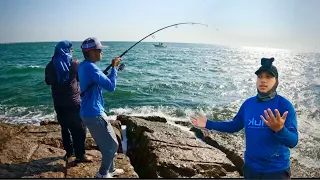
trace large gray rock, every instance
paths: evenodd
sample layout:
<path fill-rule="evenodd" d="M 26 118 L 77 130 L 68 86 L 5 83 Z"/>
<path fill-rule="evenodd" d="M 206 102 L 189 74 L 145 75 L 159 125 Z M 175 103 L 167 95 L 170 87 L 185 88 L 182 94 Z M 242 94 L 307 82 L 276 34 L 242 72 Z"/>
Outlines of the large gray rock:
<path fill-rule="evenodd" d="M 200 138 L 206 143 L 220 150 L 225 153 L 228 159 L 234 164 L 242 176 L 243 174 L 242 168 L 244 164 L 244 160 L 245 145 L 244 140 L 242 137 L 227 133 L 223 133 L 215 131 L 208 131 L 204 129 L 200 129 L 192 127 L 191 130 L 195 132 L 196 136 Z"/>
<path fill-rule="evenodd" d="M 141 178 L 164 178 L 201 177 L 213 177 L 217 178 L 222 177 L 240 177 L 240 176 L 232 162 L 229 160 L 223 152 L 196 139 L 192 133 L 183 131 L 179 128 L 169 124 L 161 122 L 149 121 L 141 118 L 122 116 L 117 118 L 117 119 L 121 120 L 123 117 L 126 122 L 127 127 L 128 149 L 128 154 L 134 167 Z"/>

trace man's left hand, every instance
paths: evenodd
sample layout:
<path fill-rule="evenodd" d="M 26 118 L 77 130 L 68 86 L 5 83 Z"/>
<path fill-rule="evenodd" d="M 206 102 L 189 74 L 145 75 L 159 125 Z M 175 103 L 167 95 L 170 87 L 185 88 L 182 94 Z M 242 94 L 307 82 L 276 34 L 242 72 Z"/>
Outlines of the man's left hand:
<path fill-rule="evenodd" d="M 277 109 L 275 109 L 276 116 L 274 116 L 274 115 L 270 108 L 267 109 L 269 110 L 264 110 L 265 117 L 261 115 L 260 116 L 260 117 L 268 127 L 269 127 L 276 132 L 280 131 L 283 127 L 288 113 L 288 111 L 284 112 L 282 117 Z"/>

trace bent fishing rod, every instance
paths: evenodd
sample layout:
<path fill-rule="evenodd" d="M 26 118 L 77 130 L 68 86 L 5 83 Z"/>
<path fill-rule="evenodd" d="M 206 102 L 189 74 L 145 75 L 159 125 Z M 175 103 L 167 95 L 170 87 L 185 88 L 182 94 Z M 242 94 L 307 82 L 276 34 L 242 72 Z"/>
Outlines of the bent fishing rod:
<path fill-rule="evenodd" d="M 179 23 L 170 25 L 157 30 L 151 33 L 140 40 L 134 44 L 120 55 L 119 58 L 121 58 L 123 56 L 130 50 L 138 44 L 145 39 L 162 30 L 172 27 L 179 27 L 177 26 L 186 24 L 197 25 L 202 25 L 208 27 L 208 25 L 200 23 L 194 22 L 182 22 L 184 23 Z M 112 64 L 111 64 L 102 72 L 107 75 L 108 74 L 108 70 L 112 67 Z M 80 94 L 82 97 L 86 91 L 94 85 L 94 83 L 90 84 L 92 85 L 89 85 L 87 89 Z M 120 71 L 124 69 L 124 64 L 120 64 L 119 67 L 119 69 Z"/>
<path fill-rule="evenodd" d="M 121 58 L 123 56 L 130 50 L 138 44 L 145 39 L 158 32 L 165 29 L 171 27 L 175 27 L 173 26 L 177 27 L 178 25 L 189 24 L 193 25 L 197 24 L 198 25 L 202 25 L 208 27 L 208 25 L 200 23 L 192 22 L 186 22 L 182 23 L 179 23 L 170 25 L 157 30 L 151 33 L 140 40 L 134 44 L 120 55 L 119 58 Z M 111 68 L 112 64 L 111 64 L 102 72 L 106 72 Z"/>

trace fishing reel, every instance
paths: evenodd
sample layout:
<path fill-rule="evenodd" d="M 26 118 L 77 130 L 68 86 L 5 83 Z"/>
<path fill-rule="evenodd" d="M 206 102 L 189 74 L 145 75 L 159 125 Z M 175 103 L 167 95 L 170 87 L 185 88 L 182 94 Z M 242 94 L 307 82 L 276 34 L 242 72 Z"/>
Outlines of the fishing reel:
<path fill-rule="evenodd" d="M 119 71 L 123 71 L 125 67 L 125 63 L 124 65 L 123 63 L 119 65 L 118 70 Z"/>
<path fill-rule="evenodd" d="M 125 67 L 125 64 L 122 63 L 122 65 L 121 63 L 117 69 L 119 71 L 123 71 Z M 102 72 L 106 75 L 108 75 L 108 71 L 111 67 L 111 65 L 110 65 Z"/>

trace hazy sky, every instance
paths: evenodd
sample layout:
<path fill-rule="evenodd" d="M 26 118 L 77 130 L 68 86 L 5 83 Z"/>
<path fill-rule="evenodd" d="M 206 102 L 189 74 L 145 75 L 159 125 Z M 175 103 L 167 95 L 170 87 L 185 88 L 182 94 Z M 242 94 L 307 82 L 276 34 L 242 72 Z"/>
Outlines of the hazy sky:
<path fill-rule="evenodd" d="M 156 34 L 154 39 L 150 38 L 146 41 L 179 42 L 193 42 L 232 45 L 269 47 L 289 49 L 310 49 L 320 48 L 320 0 L 90 0 L 0 0 L 0 21 L 1 25 L 0 42 L 43 41 L 59 41 L 65 39 L 76 41 L 83 41 L 86 37 L 94 36 L 104 41 L 137 41 L 151 32 L 168 25 L 180 22 L 191 21 L 208 24 L 210 27 L 184 25 L 177 28 L 171 28 Z"/>

